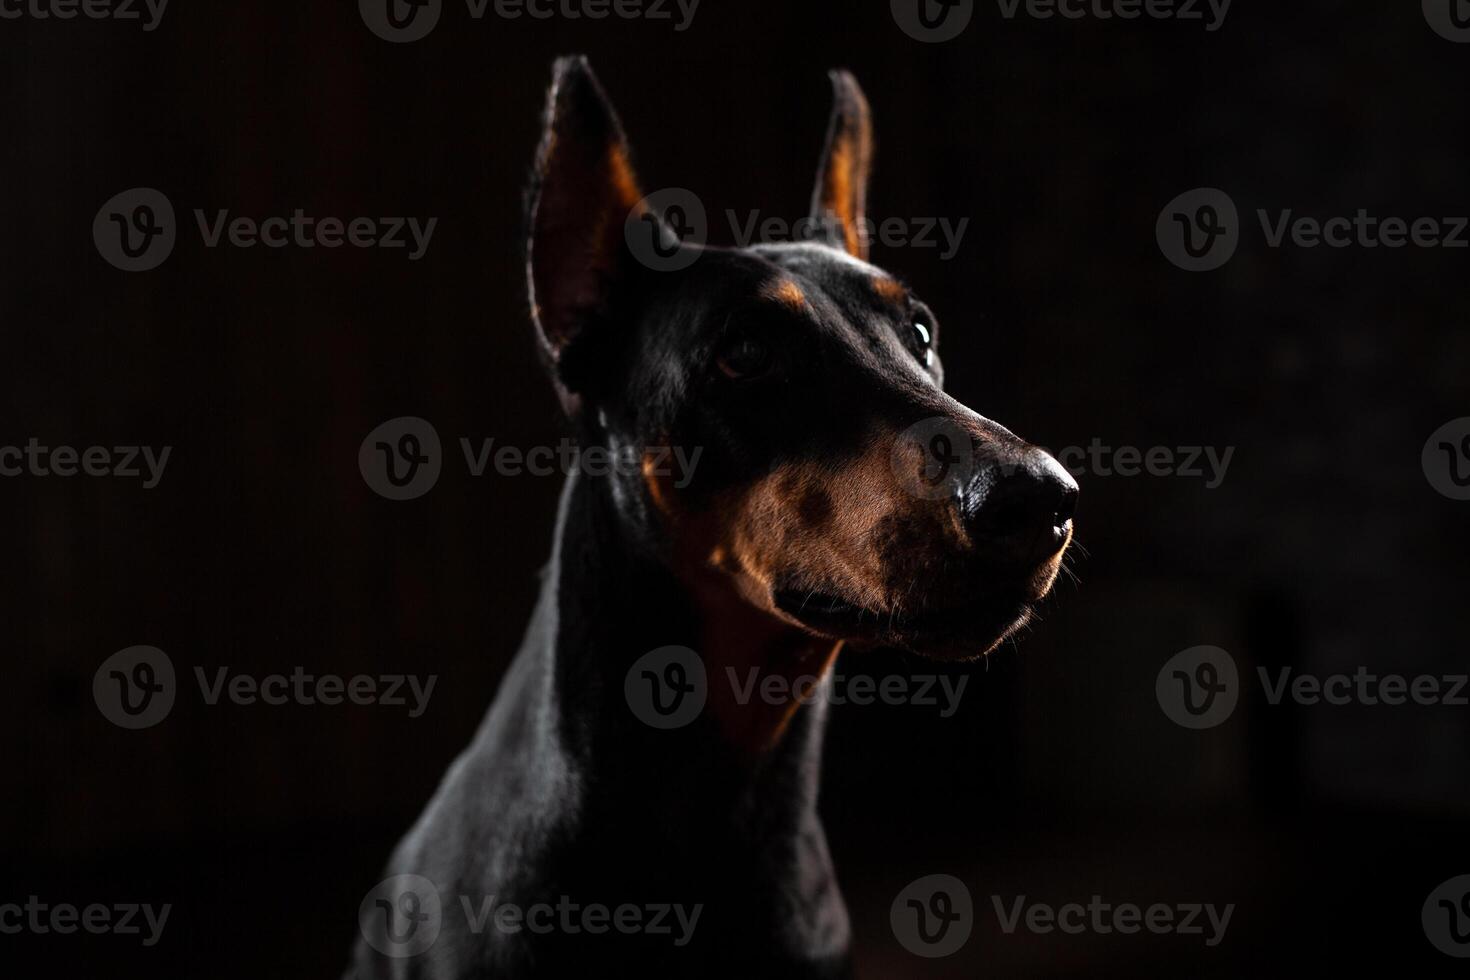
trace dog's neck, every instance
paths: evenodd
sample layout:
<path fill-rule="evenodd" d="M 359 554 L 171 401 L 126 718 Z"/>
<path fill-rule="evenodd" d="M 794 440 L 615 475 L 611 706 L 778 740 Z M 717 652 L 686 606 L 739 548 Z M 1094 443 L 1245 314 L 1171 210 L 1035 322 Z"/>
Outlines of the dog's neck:
<path fill-rule="evenodd" d="M 562 495 L 555 546 L 527 653 L 540 659 L 535 680 L 502 695 L 530 700 L 542 725 L 541 754 L 528 770 L 569 775 L 546 860 L 548 873 L 571 891 L 596 893 L 611 888 L 710 904 L 712 937 L 719 921 L 748 923 L 753 914 L 794 948 L 840 957 L 848 943 L 848 926 L 816 810 L 825 691 L 798 705 L 741 704 L 732 694 L 725 666 L 733 666 L 742 685 L 750 683 L 744 671 L 765 672 L 823 672 L 831 663 L 782 630 L 765 629 L 752 637 L 720 633 L 736 624 L 735 614 L 698 599 L 665 566 L 625 539 L 607 481 L 574 476 Z M 700 716 L 681 728 L 660 731 L 638 719 L 625 699 L 625 675 L 639 656 L 670 644 L 698 649 L 708 665 L 709 701 Z M 719 916 L 712 895 L 730 910 Z"/>
<path fill-rule="evenodd" d="M 632 745 L 656 749 L 652 762 L 672 751 L 689 750 L 708 767 L 722 771 L 732 785 L 757 781 L 762 770 L 797 762 L 816 779 L 823 717 L 821 689 L 837 652 L 837 644 L 817 640 L 754 609 L 734 594 L 709 581 L 682 580 L 632 535 L 619 513 L 609 481 L 573 476 L 564 489 L 557 523 L 553 560 L 547 582 L 556 615 L 553 644 L 554 684 L 564 743 L 578 761 L 597 769 L 609 753 L 622 758 Z M 702 716 L 675 732 L 656 730 L 640 722 L 624 698 L 624 680 L 634 661 L 650 651 L 675 644 L 696 650 L 705 664 L 707 699 Z M 809 807 L 814 800 L 815 785 L 792 786 L 794 801 Z"/>

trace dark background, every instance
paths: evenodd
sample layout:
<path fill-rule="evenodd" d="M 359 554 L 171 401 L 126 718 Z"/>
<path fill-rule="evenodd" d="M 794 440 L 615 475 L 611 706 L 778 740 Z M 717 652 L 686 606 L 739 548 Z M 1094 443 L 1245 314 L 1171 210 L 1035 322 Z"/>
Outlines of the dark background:
<path fill-rule="evenodd" d="M 461 436 L 530 448 L 561 437 L 557 406 L 536 365 L 522 288 L 520 200 L 553 56 L 587 52 L 623 116 L 646 189 L 682 184 L 719 216 L 728 208 L 798 219 L 804 212 L 830 100 L 825 69 L 845 64 L 866 84 L 880 139 L 872 215 L 971 218 L 960 254 L 877 247 L 874 260 L 905 276 L 939 313 L 952 392 L 1044 446 L 1237 447 L 1226 480 L 1084 475 L 1077 573 L 1023 640 L 976 666 L 957 717 L 918 706 L 837 708 L 829 733 L 823 805 L 867 977 L 1291 976 L 1365 963 L 1426 977 L 1463 969 L 1427 944 L 1418 915 L 1431 888 L 1470 869 L 1470 710 L 1450 707 L 1270 707 L 1253 684 L 1230 722 L 1204 733 L 1179 729 L 1158 710 L 1153 681 L 1165 659 L 1199 643 L 1226 647 L 1242 667 L 1444 674 L 1466 671 L 1466 507 L 1434 492 L 1419 465 L 1425 439 L 1468 408 L 1465 251 L 1267 248 L 1251 215 L 1257 207 L 1317 216 L 1466 214 L 1469 50 L 1429 31 L 1416 4 L 1236 3 L 1216 34 L 1197 23 L 1004 20 L 984 1 L 962 38 L 926 46 L 897 30 L 886 3 L 704 2 L 687 33 L 666 22 L 473 21 L 451 0 L 434 34 L 393 46 L 368 33 L 353 4 L 171 5 L 156 33 L 109 21 L 1 21 L 0 312 L 8 352 L 1 443 L 174 446 L 161 486 L 83 477 L 0 479 L 5 549 L 0 614 L 7 625 L 0 900 L 173 903 L 163 942 L 150 950 L 123 936 L 0 937 L 0 964 L 42 953 L 60 970 L 186 977 L 335 976 L 354 937 L 357 902 L 481 716 L 518 641 L 548 549 L 557 478 L 469 476 L 457 453 Z M 408 263 L 401 251 L 204 248 L 191 222 L 194 207 L 252 216 L 439 216 L 427 257 Z M 1237 903 L 1224 944 L 1207 950 L 1198 937 L 1003 935 L 989 895 L 1049 901 Z M 192 670 L 439 675 L 428 713 L 415 721 L 393 707 L 204 705 Z M 1220 271 L 1192 276 L 1169 265 L 1155 244 L 1154 220 L 1171 197 L 1202 184 L 1227 189 L 1249 220 L 1241 252 Z M 904 952 L 888 928 L 888 904 L 908 880 L 937 871 L 961 877 L 977 900 L 981 923 L 960 955 L 927 962 Z M 451 454 L 436 489 L 413 503 L 379 499 L 358 475 L 357 445 L 381 421 L 409 414 L 433 421 Z M 171 717 L 145 732 L 113 728 L 92 703 L 92 674 L 109 654 L 139 643 L 167 650 L 186 683 Z M 135 185 L 159 188 L 180 212 L 180 243 L 160 269 L 127 275 L 98 257 L 90 226 L 103 201 Z M 851 655 L 847 672 L 932 671 L 889 655 Z"/>

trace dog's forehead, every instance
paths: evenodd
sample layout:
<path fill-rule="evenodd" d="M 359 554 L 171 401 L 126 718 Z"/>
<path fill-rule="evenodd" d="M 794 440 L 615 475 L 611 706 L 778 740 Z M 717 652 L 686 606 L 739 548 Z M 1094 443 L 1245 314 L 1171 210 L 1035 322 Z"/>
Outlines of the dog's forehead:
<path fill-rule="evenodd" d="M 907 288 L 888 272 L 832 247 L 815 244 L 789 244 L 730 249 L 707 249 L 689 271 L 664 281 L 668 286 L 647 307 L 648 318 L 662 327 L 658 332 L 667 340 L 686 342 L 693 337 L 717 335 L 727 325 L 748 314 L 770 314 L 793 326 L 803 324 L 826 336 L 846 336 L 849 340 L 884 332 L 884 326 L 905 317 L 911 303 Z"/>
<path fill-rule="evenodd" d="M 718 292 L 725 303 L 744 310 L 765 310 L 794 325 L 800 324 L 830 339 L 867 346 L 891 324 L 906 314 L 910 301 L 907 289 L 892 275 L 837 248 L 819 244 L 800 243 L 759 246 L 723 251 L 721 257 L 728 266 L 738 268 L 740 274 L 726 277 Z"/>
<path fill-rule="evenodd" d="M 812 243 L 799 243 L 756 247 L 751 251 L 784 272 L 792 274 L 798 283 L 805 282 L 816 286 L 833 301 L 844 307 L 856 306 L 862 308 L 902 308 L 907 301 L 907 291 L 898 280 L 884 270 L 834 247 Z"/>

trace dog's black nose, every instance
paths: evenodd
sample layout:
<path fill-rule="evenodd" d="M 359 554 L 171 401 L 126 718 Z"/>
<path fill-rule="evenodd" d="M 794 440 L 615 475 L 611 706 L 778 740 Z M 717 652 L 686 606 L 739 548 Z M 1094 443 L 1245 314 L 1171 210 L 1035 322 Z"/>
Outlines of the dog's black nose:
<path fill-rule="evenodd" d="M 994 463 L 978 472 L 972 481 L 964 505 L 967 526 L 977 546 L 997 551 L 1005 559 L 1028 565 L 1043 561 L 1056 553 L 1066 542 L 1079 491 L 1076 481 L 1056 459 L 1039 449 L 1027 448 L 1011 460 Z"/>

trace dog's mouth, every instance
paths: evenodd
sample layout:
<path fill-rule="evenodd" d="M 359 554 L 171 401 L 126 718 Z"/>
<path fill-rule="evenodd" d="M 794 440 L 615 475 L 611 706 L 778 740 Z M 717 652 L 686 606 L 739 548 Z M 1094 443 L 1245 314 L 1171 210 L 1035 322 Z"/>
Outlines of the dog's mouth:
<path fill-rule="evenodd" d="M 979 599 L 937 607 L 887 611 L 870 608 L 831 593 L 795 588 L 777 588 L 772 595 L 776 610 L 806 629 L 824 637 L 843 640 L 862 646 L 896 646 L 919 654 L 947 659 L 978 657 L 990 651 L 1029 620 L 1033 605 L 1025 599 Z"/>

